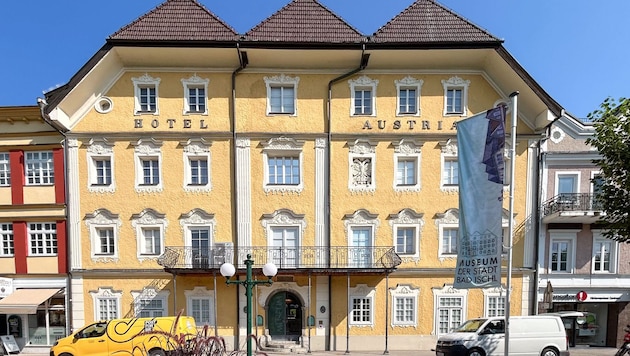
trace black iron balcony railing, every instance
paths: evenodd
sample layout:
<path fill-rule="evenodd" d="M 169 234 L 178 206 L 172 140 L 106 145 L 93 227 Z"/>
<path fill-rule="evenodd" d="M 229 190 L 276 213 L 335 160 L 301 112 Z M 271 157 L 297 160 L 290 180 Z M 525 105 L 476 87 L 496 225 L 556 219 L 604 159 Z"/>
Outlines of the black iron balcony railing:
<path fill-rule="evenodd" d="M 158 263 L 167 269 L 187 269 L 198 270 L 219 269 L 223 263 L 229 262 L 240 268 L 244 268 L 243 262 L 249 253 L 254 261 L 253 268 L 261 268 L 265 263 L 272 262 L 281 270 L 292 269 L 362 269 L 366 270 L 379 269 L 395 269 L 402 261 L 391 246 L 337 247 L 305 246 L 293 248 L 254 247 L 250 246 L 237 248 L 222 246 L 218 248 L 202 249 L 190 247 L 166 247 L 164 254 L 159 257 Z"/>
<path fill-rule="evenodd" d="M 544 202 L 542 208 L 544 217 L 555 213 L 566 211 L 603 211 L 602 202 L 596 194 L 580 193 L 562 193 Z"/>

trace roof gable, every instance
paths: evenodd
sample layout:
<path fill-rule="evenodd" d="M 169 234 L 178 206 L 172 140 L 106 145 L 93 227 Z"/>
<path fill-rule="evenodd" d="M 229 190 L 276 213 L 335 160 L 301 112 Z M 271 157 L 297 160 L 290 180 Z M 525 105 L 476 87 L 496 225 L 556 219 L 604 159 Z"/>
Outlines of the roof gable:
<path fill-rule="evenodd" d="M 477 42 L 486 43 L 490 42 L 501 43 L 502 41 L 454 12 L 433 0 L 417 0 L 375 32 L 371 39 L 374 43 L 448 43 Z"/>
<path fill-rule="evenodd" d="M 168 0 L 131 23 L 123 27 L 109 37 L 108 41 L 186 41 L 235 41 L 238 36 L 235 30 L 202 5 L 195 0 Z"/>
<path fill-rule="evenodd" d="M 261 22 L 245 34 L 245 41 L 278 42 L 313 43 L 359 43 L 366 37 L 336 14 L 315 0 L 292 0 L 291 2 Z"/>

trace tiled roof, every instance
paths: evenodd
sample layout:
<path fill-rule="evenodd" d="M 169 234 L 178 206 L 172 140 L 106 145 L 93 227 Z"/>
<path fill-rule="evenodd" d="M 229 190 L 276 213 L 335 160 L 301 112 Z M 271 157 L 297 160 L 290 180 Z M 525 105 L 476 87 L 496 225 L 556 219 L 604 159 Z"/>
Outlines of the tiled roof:
<path fill-rule="evenodd" d="M 315 0 L 292 0 L 291 2 L 257 25 L 245 34 L 245 41 L 278 42 L 309 43 L 357 43 L 363 41 L 364 37 L 359 31 L 350 25 L 339 16 Z"/>
<path fill-rule="evenodd" d="M 502 41 L 454 12 L 433 0 L 417 0 L 375 32 L 371 39 L 375 43 L 433 43 L 492 42 L 501 43 Z"/>
<path fill-rule="evenodd" d="M 168 0 L 111 35 L 107 40 L 158 41 L 235 41 L 238 37 L 236 31 L 195 0 Z"/>

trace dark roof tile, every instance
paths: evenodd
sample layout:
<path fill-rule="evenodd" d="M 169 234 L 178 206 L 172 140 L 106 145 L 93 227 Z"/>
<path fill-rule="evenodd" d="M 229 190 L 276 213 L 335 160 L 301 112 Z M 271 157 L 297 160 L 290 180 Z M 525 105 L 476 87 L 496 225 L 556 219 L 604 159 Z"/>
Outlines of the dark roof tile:
<path fill-rule="evenodd" d="M 311 43 L 357 43 L 363 41 L 365 37 L 357 30 L 336 14 L 315 0 L 292 0 L 291 2 L 261 22 L 245 34 L 245 41 L 278 42 Z"/>
<path fill-rule="evenodd" d="M 502 41 L 454 12 L 433 0 L 417 0 L 375 32 L 371 39 L 372 42 L 381 43 L 433 43 L 492 42 L 501 43 Z"/>
<path fill-rule="evenodd" d="M 202 5 L 195 0 L 168 0 L 111 35 L 107 40 L 160 41 L 234 41 L 239 37 L 235 30 Z"/>

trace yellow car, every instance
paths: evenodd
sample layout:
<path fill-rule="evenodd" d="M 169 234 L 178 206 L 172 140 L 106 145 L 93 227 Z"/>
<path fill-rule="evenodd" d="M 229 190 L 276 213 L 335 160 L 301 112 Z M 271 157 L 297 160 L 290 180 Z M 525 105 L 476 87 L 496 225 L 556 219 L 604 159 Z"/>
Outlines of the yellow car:
<path fill-rule="evenodd" d="M 116 319 L 105 321 L 101 321 L 91 324 L 64 338 L 58 340 L 51 349 L 50 356 L 103 356 L 115 354 L 141 356 L 163 356 L 180 347 L 182 343 L 196 335 L 197 331 L 194 318 L 186 316 Z"/>

